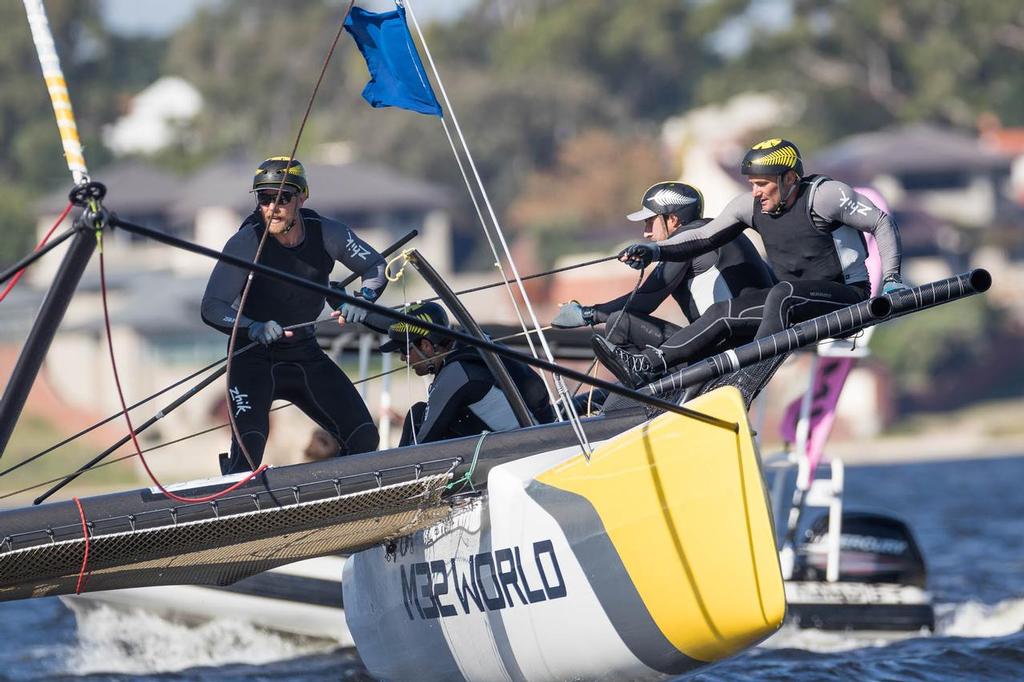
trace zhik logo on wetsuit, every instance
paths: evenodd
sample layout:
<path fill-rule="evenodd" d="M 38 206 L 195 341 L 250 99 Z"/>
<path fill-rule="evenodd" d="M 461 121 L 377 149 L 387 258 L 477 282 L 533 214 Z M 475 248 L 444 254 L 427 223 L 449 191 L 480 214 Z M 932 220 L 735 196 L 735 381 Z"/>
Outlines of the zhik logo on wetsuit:
<path fill-rule="evenodd" d="M 852 214 L 867 215 L 868 211 L 873 207 L 858 202 L 846 194 L 844 190 L 840 187 L 841 198 L 840 207 L 848 210 Z"/>
<path fill-rule="evenodd" d="M 243 413 L 252 409 L 252 408 L 248 401 L 248 394 L 242 393 L 238 387 L 233 387 L 228 390 L 235 405 L 235 415 L 236 417 Z"/>
<path fill-rule="evenodd" d="M 353 237 L 351 232 L 348 232 L 346 247 L 352 257 L 357 257 L 363 260 L 366 260 L 370 253 L 369 249 L 359 244 Z"/>
<path fill-rule="evenodd" d="M 532 553 L 532 563 L 517 546 L 480 553 L 463 558 L 440 559 L 400 566 L 401 585 L 405 609 L 410 620 L 445 618 L 464 614 L 513 608 L 517 601 L 525 605 L 567 597 L 566 584 L 560 569 L 552 540 L 542 540 L 532 544 L 526 553 Z M 453 591 L 455 600 L 449 596 Z"/>

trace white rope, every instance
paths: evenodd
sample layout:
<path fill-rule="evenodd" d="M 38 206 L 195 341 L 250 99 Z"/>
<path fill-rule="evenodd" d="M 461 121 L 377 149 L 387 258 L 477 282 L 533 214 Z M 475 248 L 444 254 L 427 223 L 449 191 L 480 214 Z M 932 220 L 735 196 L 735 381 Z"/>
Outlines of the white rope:
<path fill-rule="evenodd" d="M 463 164 L 445 119 L 441 117 L 442 125 L 470 197 L 494 258 L 494 265 L 498 268 L 523 331 L 527 332 L 528 328 L 511 287 L 510 280 L 503 267 L 491 234 Z M 531 338 L 527 335 L 528 343 L 531 353 L 535 358 L 539 357 Z M 551 395 L 552 402 L 555 399 Z"/>
<path fill-rule="evenodd" d="M 412 20 L 449 113 L 487 210 L 523 300 L 532 323 L 538 334 L 538 338 L 548 361 L 554 364 L 555 360 L 528 296 L 497 217 L 481 179 L 446 90 L 414 11 L 411 0 L 402 0 Z M 553 377 L 558 393 L 581 446 L 588 457 L 592 450 L 581 424 L 570 394 L 561 376 L 555 374 Z M 553 399 L 552 404 L 558 405 Z"/>
<path fill-rule="evenodd" d="M 68 91 L 42 0 L 23 0 L 37 54 L 48 91 L 61 138 L 67 164 L 76 185 L 82 185 L 90 181 Z"/>

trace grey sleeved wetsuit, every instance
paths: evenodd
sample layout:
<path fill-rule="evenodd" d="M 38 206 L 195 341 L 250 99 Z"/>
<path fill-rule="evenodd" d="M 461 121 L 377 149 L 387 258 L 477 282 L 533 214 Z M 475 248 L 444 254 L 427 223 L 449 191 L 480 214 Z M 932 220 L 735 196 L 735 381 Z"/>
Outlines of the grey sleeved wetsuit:
<path fill-rule="evenodd" d="M 781 216 L 801 217 L 811 230 L 830 237 L 832 254 L 794 253 L 792 248 L 786 249 L 782 243 L 793 238 L 785 234 L 775 235 L 770 220 L 755 203 L 750 194 L 739 195 L 728 204 L 721 214 L 700 228 L 679 233 L 659 243 L 662 261 L 685 260 L 718 247 L 732 240 L 749 226 L 758 231 L 764 240 L 769 263 L 781 281 L 804 279 L 836 279 L 836 272 L 829 270 L 828 265 L 839 265 L 845 283 L 868 282 L 868 274 L 865 262 L 867 252 L 859 233 L 871 233 L 877 242 L 882 261 L 883 275 L 900 275 L 901 248 L 898 230 L 891 217 L 845 183 L 818 176 L 810 176 L 802 181 L 796 204 Z M 817 267 L 810 267 L 810 260 L 834 254 L 835 263 L 822 263 Z"/>
<path fill-rule="evenodd" d="M 352 229 L 339 221 L 323 217 L 308 209 L 301 209 L 307 237 L 295 248 L 284 247 L 273 238 L 266 239 L 261 263 L 326 285 L 335 260 L 362 277 L 362 286 L 372 289 L 379 295 L 386 287 L 385 260 L 371 247 L 358 237 Z M 325 296 L 255 274 L 244 312 L 239 321 L 239 328 L 244 330 L 254 321 L 274 320 L 284 326 L 314 321 L 323 311 Z M 247 278 L 247 271 L 218 261 L 210 277 L 202 301 L 202 318 L 208 325 L 229 334 L 237 312 L 237 306 Z M 240 228 L 227 242 L 223 252 L 250 261 L 254 259 L 263 229 L 261 217 L 255 212 L 245 220 Z M 312 326 L 295 330 L 294 340 L 313 337 L 314 331 Z"/>
<path fill-rule="evenodd" d="M 404 424 L 401 445 L 429 442 L 491 431 L 502 431 L 516 428 L 518 423 L 510 404 L 476 349 L 457 346 L 455 351 L 446 358 L 430 387 L 428 401 L 414 404 Z M 555 417 L 543 381 L 537 373 L 523 363 L 500 358 L 537 423 L 551 423 Z"/>
<path fill-rule="evenodd" d="M 899 232 L 890 217 L 847 184 L 819 176 L 802 178 L 794 205 L 778 216 L 765 214 L 748 193 L 734 198 L 720 215 L 700 228 L 683 232 L 659 243 L 662 261 L 687 260 L 725 244 L 738 237 L 746 227 L 752 227 L 762 236 L 768 261 L 779 283 L 769 288 L 744 292 L 730 301 L 715 303 L 696 321 L 660 344 L 661 357 L 668 367 L 697 360 L 747 340 L 767 336 L 798 322 L 865 300 L 871 292 L 866 261 L 868 251 L 862 234 L 872 233 L 877 242 L 885 275 L 899 275 L 901 258 Z"/>
<path fill-rule="evenodd" d="M 289 400 L 338 441 L 342 456 L 376 449 L 379 441 L 379 433 L 362 399 L 342 369 L 319 348 L 312 325 L 296 328 L 292 335 L 267 346 L 256 346 L 233 359 L 228 379 L 229 405 L 252 465 L 260 465 L 269 432 L 269 411 L 273 399 Z M 216 329 L 228 334 L 238 314 L 241 331 L 238 348 L 248 343 L 247 328 L 253 321 L 277 321 L 282 327 L 315 321 L 324 308 L 324 295 L 255 273 L 243 312 L 236 309 L 248 275 L 241 269 L 218 261 L 211 274 L 201 306 L 202 320 Z M 306 209 L 302 209 L 304 240 L 296 247 L 285 247 L 272 237 L 266 238 L 260 263 L 326 286 L 336 260 L 362 276 L 362 284 L 380 293 L 386 284 L 384 259 L 345 225 Z M 224 252 L 253 261 L 264 227 L 259 213 L 251 214 L 225 245 Z M 226 474 L 250 470 L 250 464 L 233 436 L 230 454 L 220 459 L 222 473 Z"/>
<path fill-rule="evenodd" d="M 681 328 L 677 325 L 651 315 L 665 299 L 672 295 L 688 322 L 693 323 L 715 303 L 730 300 L 748 290 L 769 288 L 775 283 L 771 271 L 748 238 L 742 235 L 722 246 L 688 260 L 659 263 L 637 290 L 631 301 L 629 294 L 593 306 L 596 322 L 605 322 L 605 334 L 614 345 L 636 347 L 659 346 Z M 698 229 L 708 221 L 703 219 L 682 227 L 684 231 Z"/>

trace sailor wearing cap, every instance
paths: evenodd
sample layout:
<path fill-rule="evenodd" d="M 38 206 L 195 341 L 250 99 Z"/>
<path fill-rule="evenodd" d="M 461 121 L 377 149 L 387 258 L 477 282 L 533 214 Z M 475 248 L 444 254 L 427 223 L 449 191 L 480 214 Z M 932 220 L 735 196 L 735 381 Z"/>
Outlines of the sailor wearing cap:
<path fill-rule="evenodd" d="M 386 327 L 389 340 L 380 346 L 381 352 L 398 352 L 419 376 L 434 375 L 426 402 L 417 402 L 411 408 L 404 422 L 400 446 L 479 434 L 485 431 L 501 431 L 516 428 L 518 423 L 510 404 L 476 349 L 459 345 L 453 340 L 428 329 L 404 322 L 398 322 Z M 538 423 L 550 423 L 555 417 L 543 380 L 530 368 L 521 362 L 500 358 L 520 392 L 527 406 Z M 440 326 L 449 326 L 447 312 L 433 301 L 407 306 L 405 313 Z M 387 323 L 380 315 L 371 313 L 363 324 L 383 330 Z"/>
<path fill-rule="evenodd" d="M 676 301 L 687 321 L 692 324 L 715 303 L 732 299 L 748 290 L 771 287 L 774 282 L 770 271 L 754 246 L 744 235 L 728 244 L 689 260 L 659 263 L 634 294 L 626 294 L 607 302 L 584 306 L 574 301 L 562 307 L 552 322 L 553 326 L 565 328 L 605 322 L 605 336 L 595 335 L 593 341 L 595 352 L 599 358 L 622 356 L 626 358 L 648 348 L 657 349 L 682 327 L 653 316 L 654 312 L 669 295 Z M 644 238 L 655 242 L 664 240 L 680 232 L 697 229 L 709 221 L 703 218 L 703 196 L 697 188 L 681 182 L 658 182 L 643 194 L 641 209 L 626 216 L 629 221 L 644 223 Z M 738 325 L 734 332 L 751 337 L 757 326 L 756 320 L 752 325 Z M 619 376 L 625 382 L 629 376 Z"/>

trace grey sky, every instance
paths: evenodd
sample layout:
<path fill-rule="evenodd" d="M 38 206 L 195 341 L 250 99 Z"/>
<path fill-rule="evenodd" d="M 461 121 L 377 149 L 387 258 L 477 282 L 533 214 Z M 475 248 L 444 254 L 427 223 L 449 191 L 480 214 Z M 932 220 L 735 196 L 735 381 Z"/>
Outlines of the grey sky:
<path fill-rule="evenodd" d="M 195 12 L 198 7 L 216 5 L 220 0 L 142 0 L 103 0 L 103 12 L 110 29 L 126 34 L 166 35 L 188 20 Z M 446 20 L 457 16 L 471 6 L 475 0 L 416 0 L 412 7 L 421 23 L 437 20 Z M 356 4 L 372 11 L 386 11 L 395 7 L 393 0 L 361 0 Z"/>

